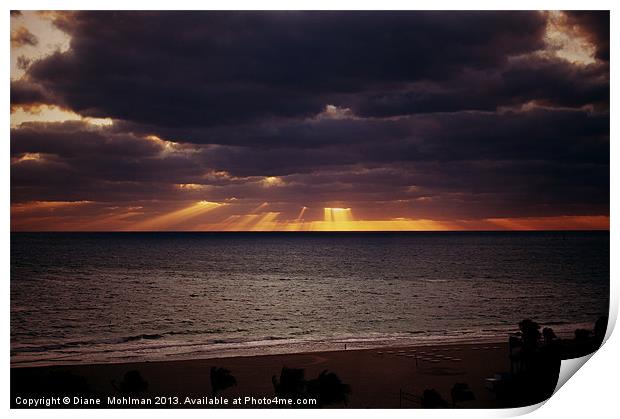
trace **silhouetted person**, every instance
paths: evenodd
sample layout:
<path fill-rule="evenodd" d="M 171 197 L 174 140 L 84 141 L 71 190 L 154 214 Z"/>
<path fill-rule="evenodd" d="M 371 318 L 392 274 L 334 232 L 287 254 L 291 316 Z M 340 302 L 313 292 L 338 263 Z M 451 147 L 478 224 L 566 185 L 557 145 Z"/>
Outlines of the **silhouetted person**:
<path fill-rule="evenodd" d="M 212 396 L 215 397 L 216 393 L 221 390 L 234 386 L 238 383 L 233 375 L 232 375 L 230 370 L 223 368 L 211 367 L 210 374 L 210 379 L 212 391 Z"/>
<path fill-rule="evenodd" d="M 113 380 L 112 384 L 116 390 L 124 394 L 131 395 L 135 395 L 146 392 L 148 388 L 148 383 L 141 375 L 138 370 L 131 370 L 126 372 L 123 379 L 118 386 L 117 386 Z"/>

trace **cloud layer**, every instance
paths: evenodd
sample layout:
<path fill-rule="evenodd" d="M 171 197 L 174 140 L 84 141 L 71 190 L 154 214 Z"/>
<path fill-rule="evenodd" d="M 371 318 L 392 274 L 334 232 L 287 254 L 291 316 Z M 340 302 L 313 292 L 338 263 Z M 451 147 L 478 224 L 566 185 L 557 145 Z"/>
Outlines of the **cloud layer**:
<path fill-rule="evenodd" d="M 13 227 L 17 229 L 123 229 L 204 201 L 218 204 L 184 224 L 182 219 L 173 228 L 208 228 L 233 217 L 276 213 L 269 221 L 295 222 L 301 212 L 308 221 L 322 220 L 324 207 L 351 208 L 356 220 L 431 220 L 458 227 L 484 228 L 487 219 L 541 217 L 604 217 L 609 213 L 609 13 L 473 12 L 49 12 L 44 17 L 70 37 L 70 48 L 41 56 L 29 56 L 26 49 L 37 45 L 21 15 L 12 15 L 12 43 L 15 55 L 23 52 L 24 75 L 11 81 L 11 109 L 22 118 L 11 130 Z M 53 108 L 58 115 L 42 115 Z"/>

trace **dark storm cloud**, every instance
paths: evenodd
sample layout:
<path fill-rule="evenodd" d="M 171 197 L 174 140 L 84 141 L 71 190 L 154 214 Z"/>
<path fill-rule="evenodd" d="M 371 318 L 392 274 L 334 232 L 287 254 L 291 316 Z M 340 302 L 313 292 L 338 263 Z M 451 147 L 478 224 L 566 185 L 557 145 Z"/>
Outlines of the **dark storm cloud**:
<path fill-rule="evenodd" d="M 58 15 L 55 23 L 72 37 L 70 51 L 53 55 L 34 64 L 28 71 L 29 81 L 13 86 L 12 104 L 24 103 L 28 94 L 47 95 L 48 100 L 87 116 L 115 118 L 165 129 L 238 124 L 273 118 L 311 117 L 322 111 L 327 104 L 350 108 L 359 115 L 382 117 L 415 113 L 454 112 L 464 110 L 491 110 L 532 100 L 562 106 L 577 106 L 608 101 L 608 66 L 601 64 L 578 68 L 558 59 L 542 58 L 531 53 L 544 49 L 545 14 L 537 12 L 345 12 L 167 12 L 81 12 Z M 600 19 L 586 14 L 572 14 L 588 36 L 597 32 L 592 29 Z"/>
<path fill-rule="evenodd" d="M 291 205 L 297 212 L 302 204 L 340 202 L 378 213 L 397 204 L 424 218 L 467 218 L 609 214 L 609 64 L 605 59 L 605 30 L 600 15 L 570 14 L 584 36 L 596 43 L 599 60 L 589 65 L 577 64 L 543 53 L 546 15 L 538 12 L 384 12 L 380 13 L 294 12 L 230 13 L 81 12 L 58 15 L 56 25 L 71 36 L 71 48 L 30 64 L 23 79 L 11 83 L 11 104 L 15 107 L 52 103 L 86 116 L 115 119 L 112 126 L 94 127 L 87 122 L 27 123 L 11 130 L 12 202 L 90 200 L 131 205 L 137 201 L 245 199 Z M 281 183 L 272 187 L 263 183 L 264 176 L 279 176 Z"/>
<path fill-rule="evenodd" d="M 11 154 L 18 154 L 30 152 L 52 154 L 62 157 L 102 157 L 107 155 L 116 158 L 148 157 L 156 154 L 161 150 L 154 142 L 146 141 L 142 138 L 138 138 L 128 133 L 112 133 L 106 130 L 89 127 L 86 123 L 70 121 L 62 123 L 32 123 L 24 124 L 18 129 L 11 130 Z"/>
<path fill-rule="evenodd" d="M 460 13 L 408 12 L 267 12 L 245 13 L 224 12 L 158 13 L 85 12 L 70 15 L 57 21 L 57 25 L 72 36 L 70 52 L 56 54 L 33 65 L 28 75 L 55 95 L 61 103 L 84 115 L 110 117 L 166 126 L 200 126 L 238 122 L 267 117 L 311 116 L 321 111 L 329 100 L 374 88 L 423 79 L 441 80 L 452 77 L 465 68 L 482 69 L 493 68 L 504 63 L 509 56 L 528 53 L 543 46 L 541 36 L 545 27 L 545 18 L 539 13 L 512 12 L 508 13 L 474 12 Z"/>
<path fill-rule="evenodd" d="M 408 123 L 381 120 L 361 119 L 287 119 L 278 121 L 270 120 L 264 123 L 242 124 L 231 126 L 204 127 L 195 129 L 177 128 L 162 128 L 151 125 L 147 126 L 121 123 L 117 124 L 117 129 L 143 133 L 145 135 L 152 132 L 156 132 L 164 138 L 176 139 L 197 144 L 208 144 L 249 147 L 267 150 L 275 148 L 310 149 L 336 146 L 342 144 L 374 142 L 378 140 L 387 141 L 404 139 L 411 134 L 411 129 Z"/>
<path fill-rule="evenodd" d="M 144 195 L 151 197 L 169 188 L 169 186 L 153 186 L 194 181 L 200 178 L 202 168 L 183 155 L 183 147 L 179 147 L 179 155 L 166 155 L 162 144 L 127 133 L 120 133 L 104 127 L 93 127 L 87 123 L 71 121 L 62 123 L 27 123 L 11 131 L 11 153 L 13 161 L 11 173 L 12 201 L 29 201 L 34 196 L 39 200 L 72 200 L 81 196 L 80 200 L 102 200 L 128 199 L 126 188 L 132 192 L 131 200 Z"/>
<path fill-rule="evenodd" d="M 273 138 L 260 136 L 262 148 L 250 145 L 230 147 L 222 146 L 214 148 L 204 156 L 210 164 L 221 169 L 245 175 L 272 175 L 296 173 L 341 164 L 387 164 L 401 161 L 504 160 L 530 160 L 561 161 L 577 163 L 607 163 L 609 156 L 609 125 L 608 114 L 573 110 L 534 109 L 522 112 L 509 111 L 502 113 L 478 112 L 465 112 L 456 114 L 418 115 L 392 120 L 335 120 L 314 122 L 316 129 L 309 129 L 305 121 L 296 128 L 288 124 L 286 128 L 287 135 L 283 137 L 280 130 L 273 128 Z M 330 141 L 324 143 L 322 134 L 326 131 L 331 131 Z M 328 123 L 329 130 L 321 128 L 323 122 Z M 228 140 L 237 144 L 237 139 L 233 136 Z"/>
<path fill-rule="evenodd" d="M 352 104 L 353 111 L 360 116 L 386 117 L 419 113 L 454 112 L 466 110 L 479 110 L 492 111 L 499 108 L 534 102 L 566 107 L 578 107 L 590 104 L 606 108 L 609 101 L 609 81 L 604 75 L 609 73 L 608 64 L 601 63 L 594 65 L 577 67 L 568 65 L 563 60 L 539 57 L 514 58 L 507 64 L 495 70 L 475 71 L 465 71 L 461 75 L 441 84 L 421 83 L 409 89 L 400 89 L 360 95 L 356 103 Z"/>
<path fill-rule="evenodd" d="M 312 122 L 319 125 L 325 123 L 340 136 L 327 145 L 318 138 L 316 147 L 306 146 L 315 139 L 308 136 L 307 122 L 299 122 L 304 141 L 295 141 L 295 130 L 291 123 L 286 123 L 291 142 L 283 145 L 277 129 L 273 131 L 277 139 L 272 142 L 262 130 L 263 140 L 272 144 L 270 148 L 221 145 L 197 146 L 166 154 L 161 145 L 137 136 L 117 132 L 117 127 L 92 129 L 85 123 L 30 123 L 12 134 L 12 154 L 17 159 L 27 153 L 44 153 L 40 161 L 25 161 L 13 166 L 14 200 L 27 199 L 38 184 L 41 190 L 36 195 L 59 200 L 80 199 L 133 200 L 137 197 L 166 196 L 170 199 L 193 198 L 225 199 L 231 197 L 297 202 L 325 202 L 342 199 L 352 202 L 402 200 L 459 193 L 461 213 L 474 213 L 469 206 L 483 195 L 490 199 L 501 197 L 502 204 L 476 205 L 476 211 L 492 216 L 522 213 L 530 215 L 551 214 L 561 205 L 562 211 L 583 213 L 584 209 L 606 211 L 608 204 L 608 161 L 609 157 L 608 114 L 573 110 L 532 109 L 522 112 L 466 112 L 457 114 L 419 115 L 393 120 L 329 120 Z M 198 184 L 209 188 L 208 192 L 185 193 L 172 189 L 173 184 Z M 264 188 L 260 181 L 266 176 L 282 176 L 282 187 Z M 368 137 L 357 138 L 367 124 L 374 127 Z M 219 171 L 226 172 L 225 177 L 212 174 Z M 382 132 L 394 135 L 375 136 Z M 317 129 L 317 137 L 324 131 Z"/>
<path fill-rule="evenodd" d="M 37 105 L 45 103 L 54 103 L 54 101 L 49 94 L 42 87 L 37 84 L 23 80 L 19 80 L 15 81 L 11 81 L 11 90 L 10 94 L 11 98 L 11 107 L 20 106 L 26 106 Z"/>

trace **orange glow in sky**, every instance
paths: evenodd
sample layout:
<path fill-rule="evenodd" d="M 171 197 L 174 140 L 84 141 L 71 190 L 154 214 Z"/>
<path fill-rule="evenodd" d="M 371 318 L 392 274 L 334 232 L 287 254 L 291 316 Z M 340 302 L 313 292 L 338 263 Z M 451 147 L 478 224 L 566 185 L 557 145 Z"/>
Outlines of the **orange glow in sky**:
<path fill-rule="evenodd" d="M 269 208 L 274 205 L 264 202 L 245 213 L 233 213 L 232 204 L 200 200 L 169 210 L 155 211 L 142 207 L 105 207 L 98 212 L 94 201 L 39 201 L 11 205 L 12 229 L 16 231 L 155 231 L 363 231 L 434 231 L 495 230 L 609 230 L 609 216 L 579 216 L 523 217 L 453 220 L 440 220 L 405 217 L 382 219 L 359 219 L 355 217 L 353 208 L 321 207 L 322 219 L 308 219 L 307 215 L 312 208 L 302 207 L 297 216 L 287 217 L 284 212 Z M 84 209 L 90 209 L 93 213 L 83 214 Z"/>
<path fill-rule="evenodd" d="M 157 216 L 135 224 L 130 226 L 128 229 L 132 231 L 149 231 L 172 230 L 179 224 L 183 223 L 205 214 L 223 205 L 224 204 L 206 201 L 199 201 L 199 202 L 184 208 Z"/>
<path fill-rule="evenodd" d="M 335 223 L 350 222 L 353 220 L 350 208 L 324 208 L 324 222 L 329 223 Z"/>

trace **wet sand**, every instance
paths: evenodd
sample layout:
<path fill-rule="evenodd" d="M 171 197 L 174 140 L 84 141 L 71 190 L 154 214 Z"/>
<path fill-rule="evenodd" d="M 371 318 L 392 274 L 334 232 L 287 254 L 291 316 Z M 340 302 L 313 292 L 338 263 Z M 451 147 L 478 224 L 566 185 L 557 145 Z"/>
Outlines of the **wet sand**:
<path fill-rule="evenodd" d="M 457 407 L 489 408 L 498 406 L 494 394 L 484 387 L 484 379 L 510 369 L 507 343 L 485 343 L 481 344 L 459 344 L 304 353 L 175 361 L 20 368 L 11 368 L 11 403 L 15 408 L 15 397 L 37 397 L 31 391 L 34 384 L 44 382 L 52 373 L 65 372 L 84 378 L 91 392 L 103 398 L 103 407 L 107 407 L 106 396 L 122 396 L 111 382 L 119 383 L 127 371 L 137 370 L 148 383 L 148 391 L 138 397 L 153 398 L 157 396 L 179 397 L 181 404 L 174 407 L 217 407 L 182 404 L 186 397 L 195 398 L 211 397 L 210 368 L 214 366 L 229 369 L 238 384 L 216 394 L 229 400 L 229 407 L 233 398 L 250 396 L 256 398 L 275 397 L 272 376 L 279 377 L 282 366 L 304 369 L 306 379 L 316 378 L 320 372 L 326 369 L 337 374 L 351 389 L 348 399 L 347 408 L 413 408 L 420 407 L 418 403 L 405 400 L 401 402 L 400 390 L 420 397 L 424 390 L 432 388 L 438 391 L 445 400 L 451 401 L 450 390 L 456 383 L 467 383 L 475 395 L 476 400 L 458 403 Z M 344 407 L 343 402 L 326 407 Z M 245 405 L 242 407 L 263 407 L 260 405 Z"/>

